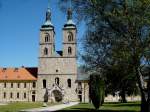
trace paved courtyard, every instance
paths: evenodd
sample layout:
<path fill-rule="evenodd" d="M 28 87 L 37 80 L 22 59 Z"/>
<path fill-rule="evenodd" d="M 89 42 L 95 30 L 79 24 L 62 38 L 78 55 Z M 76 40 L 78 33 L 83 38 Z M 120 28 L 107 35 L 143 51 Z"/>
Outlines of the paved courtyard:
<path fill-rule="evenodd" d="M 9 105 L 6 103 L 0 102 L 0 106 L 3 105 Z"/>
<path fill-rule="evenodd" d="M 48 107 L 35 108 L 33 109 L 22 110 L 19 112 L 51 112 L 63 109 L 64 108 L 65 108 L 76 105 L 80 102 L 69 102 L 69 103 L 57 105 Z"/>
<path fill-rule="evenodd" d="M 7 105 L 9 104 L 0 102 L 0 106 L 3 105 Z"/>

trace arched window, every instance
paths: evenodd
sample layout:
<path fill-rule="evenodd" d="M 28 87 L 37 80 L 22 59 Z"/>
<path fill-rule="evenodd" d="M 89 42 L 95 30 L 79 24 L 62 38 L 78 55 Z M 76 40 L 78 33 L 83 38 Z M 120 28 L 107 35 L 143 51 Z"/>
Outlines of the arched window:
<path fill-rule="evenodd" d="M 49 42 L 50 40 L 50 35 L 47 33 L 46 32 L 45 38 L 45 42 Z"/>
<path fill-rule="evenodd" d="M 68 42 L 73 41 L 73 36 L 72 32 L 69 32 L 68 37 L 68 41 L 70 41 Z"/>
<path fill-rule="evenodd" d="M 46 88 L 46 80 L 44 78 L 43 83 L 43 88 Z"/>
<path fill-rule="evenodd" d="M 72 54 L 72 51 L 71 47 L 68 47 L 68 54 Z"/>
<path fill-rule="evenodd" d="M 48 55 L 48 49 L 46 47 L 44 50 L 44 55 Z"/>
<path fill-rule="evenodd" d="M 69 79 L 67 80 L 68 86 L 70 89 L 71 87 L 71 79 Z"/>
<path fill-rule="evenodd" d="M 57 76 L 55 79 L 55 82 L 58 86 L 59 84 L 59 78 Z"/>

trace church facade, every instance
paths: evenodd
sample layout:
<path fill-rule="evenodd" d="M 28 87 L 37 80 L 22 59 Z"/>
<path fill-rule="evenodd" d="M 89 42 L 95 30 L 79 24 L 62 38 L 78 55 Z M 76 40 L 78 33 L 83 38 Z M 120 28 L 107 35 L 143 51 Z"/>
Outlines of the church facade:
<path fill-rule="evenodd" d="M 71 8 L 68 9 L 67 14 L 67 21 L 62 28 L 63 36 L 62 35 L 63 41 L 63 47 L 62 51 L 55 51 L 55 28 L 52 23 L 51 20 L 51 11 L 49 7 L 46 12 L 46 18 L 45 23 L 41 26 L 40 30 L 39 49 L 39 58 L 38 56 L 39 62 L 38 67 L 32 68 L 25 67 L 17 68 L 0 68 L 0 102 L 24 101 L 44 101 L 46 96 L 48 96 L 48 102 L 72 101 L 83 101 L 84 97 L 84 101 L 88 101 L 88 86 L 87 86 L 85 91 L 85 85 L 89 84 L 84 82 L 77 80 L 77 29 L 75 24 L 72 19 L 72 12 Z"/>
<path fill-rule="evenodd" d="M 68 9 L 68 13 L 67 22 L 62 29 L 63 35 L 63 50 L 61 51 L 55 51 L 55 34 L 54 27 L 51 22 L 51 12 L 49 8 L 48 9 L 46 13 L 46 20 L 44 24 L 42 26 L 40 30 L 40 48 L 38 74 L 38 78 L 37 83 L 38 91 L 37 100 L 39 101 L 43 101 L 43 98 L 39 96 L 44 96 L 45 92 L 45 88 L 46 88 L 50 97 L 49 98 L 50 101 L 53 101 L 56 94 L 58 94 L 62 95 L 64 100 L 69 100 L 73 101 L 77 100 L 77 89 L 76 91 L 77 84 L 75 83 L 77 76 L 77 66 L 76 57 L 77 59 L 76 48 L 77 45 L 76 40 L 76 35 L 77 31 L 76 26 L 72 20 L 72 13 L 71 9 Z M 61 100 L 61 98 L 57 98 L 57 100 Z"/>

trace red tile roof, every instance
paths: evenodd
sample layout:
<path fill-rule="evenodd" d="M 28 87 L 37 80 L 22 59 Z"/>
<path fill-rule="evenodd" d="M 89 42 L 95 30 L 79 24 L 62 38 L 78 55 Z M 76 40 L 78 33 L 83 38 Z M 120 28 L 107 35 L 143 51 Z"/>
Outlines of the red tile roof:
<path fill-rule="evenodd" d="M 37 80 L 37 68 L 27 68 L 21 67 L 23 68 L 0 68 L 0 81 L 11 80 L 15 80 L 20 81 L 18 80 L 24 81 L 22 80 L 28 81 L 26 80 L 30 81 L 34 81 Z"/>

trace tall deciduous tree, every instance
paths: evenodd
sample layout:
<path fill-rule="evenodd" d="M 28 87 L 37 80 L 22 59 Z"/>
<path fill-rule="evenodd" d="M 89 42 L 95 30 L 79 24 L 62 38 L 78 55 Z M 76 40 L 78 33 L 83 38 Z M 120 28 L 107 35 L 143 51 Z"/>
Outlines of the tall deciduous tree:
<path fill-rule="evenodd" d="M 78 17 L 78 20 L 84 20 L 88 28 L 87 35 L 90 31 L 90 33 L 95 39 L 90 38 L 84 39 L 88 42 L 95 41 L 91 46 L 85 45 L 85 52 L 85 61 L 89 68 L 93 67 L 92 69 L 100 71 L 104 74 L 108 69 L 106 68 L 115 64 L 119 64 L 120 60 L 128 58 L 128 62 L 131 69 L 131 73 L 133 73 L 136 77 L 137 82 L 140 89 L 141 95 L 141 112 L 150 112 L 149 108 L 150 106 L 150 89 L 149 85 L 150 81 L 149 79 L 147 87 L 144 86 L 144 82 L 143 75 L 141 71 L 142 60 L 145 60 L 144 64 L 149 61 L 150 39 L 149 35 L 150 21 L 150 0 L 72 0 L 73 8 L 76 13 L 75 17 Z M 60 0 L 62 4 L 67 0 Z M 98 45 L 100 49 L 94 49 L 97 48 Z M 96 41 L 100 39 L 102 39 L 98 42 Z M 126 71 L 122 68 L 123 72 Z M 95 52 L 98 55 L 94 55 Z M 98 43 L 101 42 L 101 44 Z"/>

